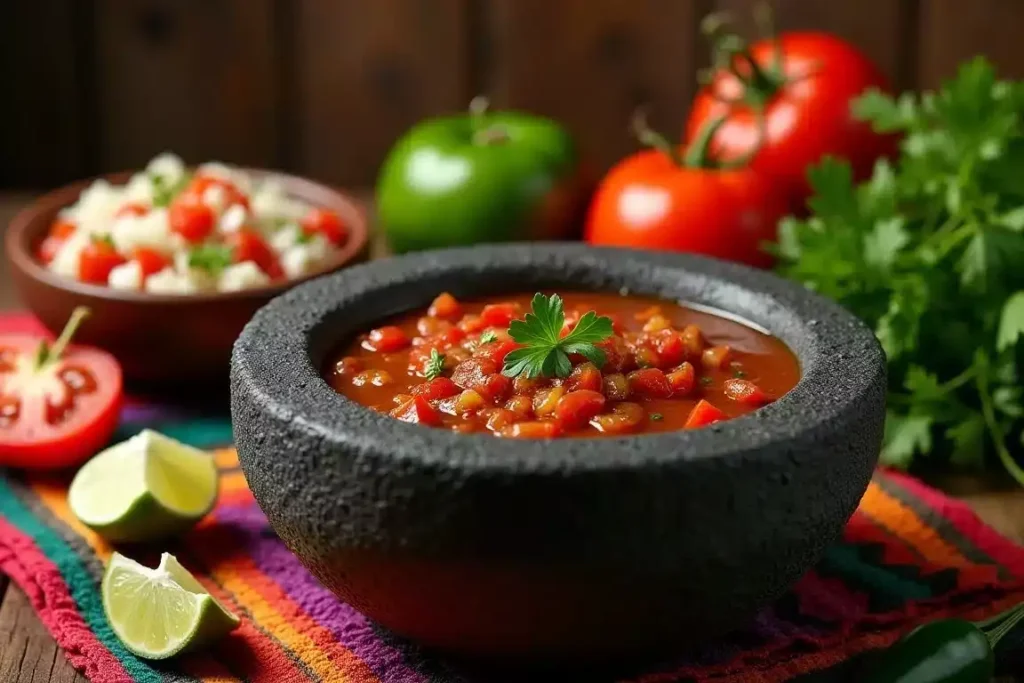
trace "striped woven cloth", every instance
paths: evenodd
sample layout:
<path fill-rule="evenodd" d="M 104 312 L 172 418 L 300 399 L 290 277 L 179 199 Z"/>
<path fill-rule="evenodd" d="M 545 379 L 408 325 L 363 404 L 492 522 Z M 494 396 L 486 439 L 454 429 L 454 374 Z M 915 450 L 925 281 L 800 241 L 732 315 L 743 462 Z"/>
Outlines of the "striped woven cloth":
<path fill-rule="evenodd" d="M 0 568 L 25 591 L 39 616 L 75 666 L 93 682 L 234 681 L 285 683 L 292 681 L 342 681 L 354 683 L 482 683 L 495 679 L 424 653 L 386 633 L 320 586 L 276 537 L 250 494 L 229 444 L 230 431 L 227 418 L 133 400 L 125 407 L 119 439 L 150 426 L 194 445 L 214 450 L 221 470 L 222 493 L 216 510 L 191 532 L 169 547 L 130 550 L 131 557 L 155 565 L 158 549 L 173 552 L 209 590 L 243 618 L 243 627 L 206 652 L 155 665 L 139 660 L 121 647 L 105 620 L 97 588 L 110 547 L 78 523 L 67 508 L 67 480 L 10 474 L 0 478 Z M 878 472 L 840 542 L 786 596 L 767 609 L 744 631 L 680 654 L 677 660 L 631 674 L 583 679 L 566 675 L 555 681 L 607 683 L 775 683 L 809 675 L 808 681 L 841 680 L 841 663 L 860 652 L 885 646 L 915 624 L 946 614 L 982 619 L 1024 600 L 1024 551 L 982 524 L 968 508 L 905 476 Z M 0 330 L 23 328 L 29 322 L 0 319 Z"/>

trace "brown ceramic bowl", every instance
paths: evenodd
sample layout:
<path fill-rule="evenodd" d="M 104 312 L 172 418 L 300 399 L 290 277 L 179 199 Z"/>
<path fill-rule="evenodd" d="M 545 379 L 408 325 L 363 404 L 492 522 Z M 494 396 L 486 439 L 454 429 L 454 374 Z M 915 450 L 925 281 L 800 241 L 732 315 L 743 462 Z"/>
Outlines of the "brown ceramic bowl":
<path fill-rule="evenodd" d="M 5 248 L 13 279 L 24 302 L 52 332 L 60 332 L 75 306 L 87 305 L 93 313 L 77 334 L 74 341 L 106 349 L 121 362 L 126 379 L 132 383 L 165 386 L 201 382 L 226 386 L 232 345 L 254 312 L 280 293 L 299 283 L 365 259 L 368 251 L 368 223 L 365 210 L 355 198 L 311 180 L 265 170 L 242 169 L 256 178 L 274 177 L 292 197 L 336 211 L 350 229 L 349 241 L 320 270 L 298 279 L 244 291 L 175 296 L 120 291 L 59 276 L 45 268 L 35 257 L 36 250 L 60 209 L 72 204 L 93 179 L 78 182 L 47 193 L 14 217 L 6 233 Z M 130 171 L 101 176 L 113 184 L 124 184 L 130 176 Z"/>

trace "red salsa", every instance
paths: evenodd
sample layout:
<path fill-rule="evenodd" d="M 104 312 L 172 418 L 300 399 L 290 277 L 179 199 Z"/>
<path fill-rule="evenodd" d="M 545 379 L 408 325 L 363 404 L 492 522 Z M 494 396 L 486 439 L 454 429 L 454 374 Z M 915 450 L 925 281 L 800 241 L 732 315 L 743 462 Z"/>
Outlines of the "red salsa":
<path fill-rule="evenodd" d="M 340 393 L 361 404 L 404 421 L 463 432 L 481 432 L 509 438 L 593 437 L 660 432 L 701 427 L 751 412 L 788 392 L 799 380 L 799 362 L 781 341 L 737 321 L 658 299 L 613 294 L 567 293 L 556 310 L 537 310 L 539 295 L 516 295 L 461 301 L 446 293 L 437 297 L 428 310 L 397 317 L 353 340 L 328 360 L 324 377 Z M 550 340 L 550 347 L 533 340 L 547 332 Z"/>

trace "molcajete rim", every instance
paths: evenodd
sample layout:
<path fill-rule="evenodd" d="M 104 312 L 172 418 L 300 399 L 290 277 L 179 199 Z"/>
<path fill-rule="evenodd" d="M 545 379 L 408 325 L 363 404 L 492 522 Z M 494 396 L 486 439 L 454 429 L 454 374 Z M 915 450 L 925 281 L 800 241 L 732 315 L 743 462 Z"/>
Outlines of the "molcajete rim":
<path fill-rule="evenodd" d="M 762 271 L 698 256 L 603 248 L 567 243 L 486 246 L 425 252 L 361 265 L 299 285 L 271 302 L 255 315 L 235 344 L 231 382 L 261 396 L 269 413 L 297 421 L 322 438 L 364 445 L 371 451 L 387 451 L 389 458 L 449 466 L 464 471 L 559 471 L 635 467 L 643 464 L 776 453 L 813 441 L 875 409 L 885 383 L 885 355 L 870 329 L 842 307 L 798 285 Z M 753 413 L 702 429 L 591 440 L 502 440 L 486 434 L 464 434 L 403 423 L 359 405 L 334 391 L 321 377 L 322 360 L 338 344 L 390 315 L 426 306 L 439 291 L 452 291 L 456 296 L 534 290 L 627 291 L 716 308 L 764 327 L 779 338 L 798 356 L 802 376 L 794 390 Z"/>

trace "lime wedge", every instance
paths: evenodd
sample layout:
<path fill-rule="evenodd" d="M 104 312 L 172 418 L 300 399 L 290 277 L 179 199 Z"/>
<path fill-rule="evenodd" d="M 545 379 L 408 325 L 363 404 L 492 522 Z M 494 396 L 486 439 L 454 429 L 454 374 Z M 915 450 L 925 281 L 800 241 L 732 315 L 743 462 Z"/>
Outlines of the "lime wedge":
<path fill-rule="evenodd" d="M 127 649 L 140 657 L 148 659 L 164 659 L 186 651 L 198 649 L 223 636 L 239 626 L 239 619 L 208 593 L 172 555 L 163 552 L 158 568 L 151 569 L 115 552 L 111 557 L 102 580 L 102 600 L 105 613 L 111 628 Z"/>
<path fill-rule="evenodd" d="M 172 535 L 186 530 L 210 511 L 216 500 L 218 488 L 218 475 L 213 456 L 151 430 L 144 430 L 135 436 L 96 455 L 81 468 L 72 482 L 68 496 L 70 508 L 80 521 L 106 539 L 115 542 L 139 542 Z"/>

